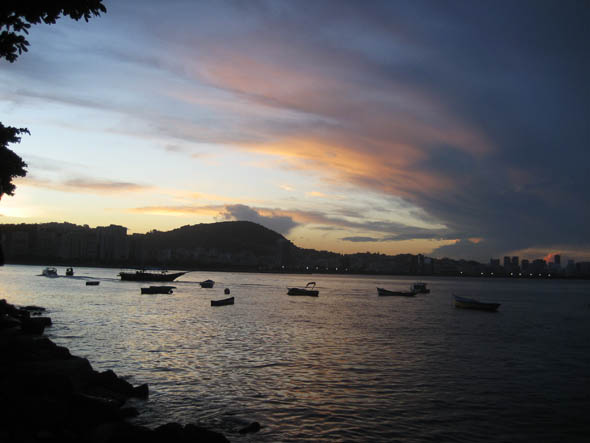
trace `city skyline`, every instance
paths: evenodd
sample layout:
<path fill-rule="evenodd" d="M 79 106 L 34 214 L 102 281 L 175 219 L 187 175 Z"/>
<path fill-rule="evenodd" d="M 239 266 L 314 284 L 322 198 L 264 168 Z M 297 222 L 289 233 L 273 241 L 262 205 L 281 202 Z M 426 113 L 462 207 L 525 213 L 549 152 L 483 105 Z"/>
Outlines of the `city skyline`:
<path fill-rule="evenodd" d="M 53 25 L 34 25 L 29 32 L 30 49 L 13 64 L 1 60 L 0 112 L 3 124 L 28 128 L 32 132 L 11 148 L 29 164 L 27 177 L 17 180 L 16 194 L 0 201 L 0 224 L 63 221 L 94 226 L 117 224 L 139 233 L 224 220 L 251 220 L 277 231 L 301 247 L 341 252 L 420 253 L 436 257 L 475 259 L 481 262 L 504 255 L 535 258 L 557 253 L 577 261 L 590 260 L 589 198 L 588 101 L 586 78 L 590 77 L 588 11 L 584 2 L 521 1 L 514 4 L 455 2 L 370 2 L 367 6 L 354 2 L 304 3 L 284 1 L 236 2 L 105 2 L 107 12 L 87 23 L 62 19 Z"/>

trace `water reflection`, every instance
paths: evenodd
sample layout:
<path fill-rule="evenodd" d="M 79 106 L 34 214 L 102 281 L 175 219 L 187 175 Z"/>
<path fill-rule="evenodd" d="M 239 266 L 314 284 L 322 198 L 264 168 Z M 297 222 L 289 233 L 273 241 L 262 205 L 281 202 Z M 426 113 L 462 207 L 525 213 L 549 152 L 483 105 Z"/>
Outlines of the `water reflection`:
<path fill-rule="evenodd" d="M 0 291 L 13 303 L 42 305 L 50 308 L 55 325 L 49 332 L 53 338 L 76 354 L 88 357 L 96 369 L 113 369 L 136 384 L 149 382 L 152 395 L 147 403 L 141 403 L 139 422 L 153 425 L 170 421 L 197 422 L 221 428 L 233 441 L 250 438 L 234 433 L 241 425 L 256 420 L 266 426 L 256 436 L 256 441 L 332 441 L 336 440 L 423 441 L 504 441 L 559 440 L 566 426 L 571 442 L 590 431 L 582 415 L 590 394 L 587 375 L 590 364 L 588 316 L 588 282 L 571 282 L 428 279 L 431 294 L 412 297 L 377 297 L 375 286 L 408 287 L 412 279 L 321 276 L 319 298 L 287 297 L 285 287 L 300 285 L 300 276 L 211 273 L 190 273 L 175 281 L 176 293 L 169 295 L 139 295 L 141 283 L 121 282 L 115 277 L 118 270 L 79 268 L 74 279 L 46 279 L 36 276 L 37 268 L 8 265 L 0 269 Z M 495 315 L 454 309 L 451 293 L 458 290 L 502 303 L 502 309 Z M 226 286 L 236 298 L 235 305 L 217 309 L 210 307 L 211 298 L 222 298 Z M 88 289 L 78 277 L 100 279 L 101 286 Z M 201 289 L 199 282 L 211 277 L 217 283 L 213 289 Z"/>

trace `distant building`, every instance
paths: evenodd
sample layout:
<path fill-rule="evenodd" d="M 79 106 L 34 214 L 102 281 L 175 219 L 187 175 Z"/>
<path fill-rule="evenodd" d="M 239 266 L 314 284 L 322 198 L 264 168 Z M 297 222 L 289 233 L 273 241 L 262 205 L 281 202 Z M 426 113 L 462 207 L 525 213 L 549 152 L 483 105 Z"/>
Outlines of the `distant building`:
<path fill-rule="evenodd" d="M 528 271 L 529 269 L 529 260 L 525 259 L 523 259 L 521 263 L 522 267 L 522 271 Z"/>
<path fill-rule="evenodd" d="M 508 270 L 511 266 L 511 260 L 509 256 L 505 256 L 503 260 L 503 264 L 504 268 Z"/>
<path fill-rule="evenodd" d="M 561 267 L 561 258 L 559 254 L 556 254 L 554 257 L 554 262 L 557 267 Z"/>
<path fill-rule="evenodd" d="M 519 265 L 519 257 L 517 256 L 513 256 L 511 260 L 512 267 L 515 269 L 518 269 Z"/>
<path fill-rule="evenodd" d="M 500 265 L 500 259 L 496 259 L 492 258 L 490 260 L 490 266 L 494 268 L 495 267 L 499 267 Z"/>

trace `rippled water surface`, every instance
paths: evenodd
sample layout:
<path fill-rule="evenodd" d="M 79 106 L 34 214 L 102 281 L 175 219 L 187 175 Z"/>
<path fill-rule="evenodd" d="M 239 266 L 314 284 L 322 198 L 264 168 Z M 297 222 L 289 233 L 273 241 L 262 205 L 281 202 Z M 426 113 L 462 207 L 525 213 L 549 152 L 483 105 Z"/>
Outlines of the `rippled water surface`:
<path fill-rule="evenodd" d="M 137 422 L 151 426 L 171 421 L 198 423 L 220 430 L 233 441 L 359 441 L 442 442 L 590 441 L 590 282 L 425 278 L 432 292 L 414 297 L 377 297 L 376 286 L 406 290 L 413 279 L 386 277 L 220 273 L 190 272 L 176 281 L 174 295 L 140 295 L 141 283 L 118 281 L 118 269 L 76 268 L 76 277 L 52 279 L 38 276 L 43 267 L 8 265 L 0 268 L 0 296 L 15 304 L 38 304 L 48 308 L 55 325 L 46 332 L 55 341 L 68 347 L 75 355 L 87 357 L 96 370 L 112 369 L 135 384 L 150 383 L 150 400 L 134 404 L 142 411 Z M 502 303 L 498 313 L 454 309 L 451 293 Z M 286 296 L 286 286 L 302 286 L 309 280 L 316 280 L 321 295 L 316 298 Z M 229 287 L 236 305 L 211 308 L 209 300 L 225 298 L 223 289 Z M 257 434 L 242 436 L 235 431 L 255 419 L 265 427 Z M 216 281 L 214 289 L 201 289 L 197 282 L 209 278 Z M 86 279 L 100 279 L 100 286 L 85 286 Z"/>

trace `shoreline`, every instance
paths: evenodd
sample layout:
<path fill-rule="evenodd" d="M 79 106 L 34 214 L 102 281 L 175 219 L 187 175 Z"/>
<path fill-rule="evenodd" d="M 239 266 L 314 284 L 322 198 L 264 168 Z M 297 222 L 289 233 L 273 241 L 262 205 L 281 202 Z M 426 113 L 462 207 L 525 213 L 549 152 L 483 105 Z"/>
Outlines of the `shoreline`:
<path fill-rule="evenodd" d="M 44 335 L 44 330 L 52 324 L 45 308 L 34 306 L 18 307 L 1 298 L 0 305 L 0 397 L 8 411 L 4 416 L 4 424 L 0 429 L 0 439 L 3 443 L 22 442 L 73 442 L 111 443 L 136 440 L 149 443 L 163 441 L 169 442 L 202 441 L 225 443 L 229 441 L 223 434 L 192 424 L 167 423 L 154 429 L 129 423 L 126 419 L 139 415 L 139 410 L 125 405 L 130 398 L 148 399 L 150 390 L 147 384 L 133 386 L 110 370 L 99 372 L 93 369 L 88 359 L 72 355 L 66 347 L 57 345 Z"/>
<path fill-rule="evenodd" d="M 334 276 L 369 277 L 386 277 L 401 278 L 405 277 L 417 279 L 440 278 L 449 278 L 494 280 L 503 279 L 517 281 L 524 280 L 528 281 L 535 280 L 551 281 L 555 280 L 580 281 L 590 281 L 590 276 L 578 275 L 565 275 L 546 272 L 540 275 L 511 275 L 503 273 L 472 273 L 426 274 L 371 272 L 321 271 L 323 270 L 306 271 L 273 269 L 275 270 L 250 269 L 227 267 L 204 267 L 197 269 L 181 266 L 173 266 L 171 267 L 149 267 L 144 269 L 161 269 L 191 272 L 219 272 L 230 273 L 291 275 L 296 276 L 300 275 L 317 276 L 323 275 Z M 56 261 L 49 265 L 45 261 L 33 262 L 10 261 L 3 264 L 18 266 L 38 266 L 42 268 L 47 266 L 66 267 L 77 267 L 103 269 L 135 270 L 144 268 L 128 265 L 123 266 L 118 264 L 109 265 L 103 264 L 87 264 Z M 116 274 L 112 277 L 117 278 Z"/>

